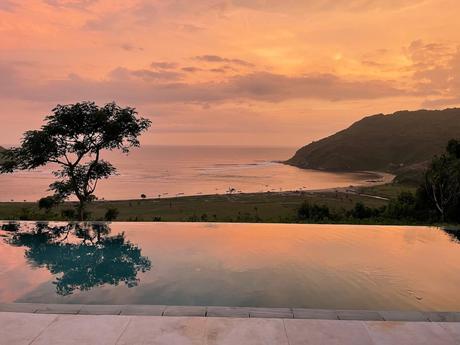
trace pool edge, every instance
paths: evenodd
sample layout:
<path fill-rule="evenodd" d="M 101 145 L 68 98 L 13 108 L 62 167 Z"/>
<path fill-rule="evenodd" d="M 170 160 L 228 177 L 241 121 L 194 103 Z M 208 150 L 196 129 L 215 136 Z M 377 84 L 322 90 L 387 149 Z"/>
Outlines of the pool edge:
<path fill-rule="evenodd" d="M 232 307 L 206 306 L 183 306 L 149 305 L 96 305 L 74 304 L 48 304 L 26 303 L 0 303 L 0 312 L 32 313 L 39 314 L 108 315 L 113 315 L 181 317 L 220 317 L 253 318 L 303 319 L 336 320 L 381 321 L 434 322 L 460 322 L 460 312 L 432 311 L 397 311 L 383 310 L 379 311 L 369 310 L 348 310 L 289 308 Z"/>

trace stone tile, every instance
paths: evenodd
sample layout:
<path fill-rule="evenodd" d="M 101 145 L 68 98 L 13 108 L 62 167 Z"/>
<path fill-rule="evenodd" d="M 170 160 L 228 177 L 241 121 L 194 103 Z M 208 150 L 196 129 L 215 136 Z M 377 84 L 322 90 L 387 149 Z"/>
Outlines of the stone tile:
<path fill-rule="evenodd" d="M 82 305 L 74 304 L 42 304 L 44 305 L 40 305 L 36 310 L 36 313 L 45 314 L 78 314 L 82 307 Z"/>
<path fill-rule="evenodd" d="M 428 322 L 400 322 L 386 321 L 384 322 L 366 322 L 366 326 L 371 337 L 375 345 L 392 345 L 396 344 L 411 345 L 452 345 L 456 343 L 453 337 L 443 328 L 436 323 Z"/>
<path fill-rule="evenodd" d="M 293 313 L 291 309 L 289 308 L 256 308 L 250 310 L 250 317 L 253 318 L 280 318 L 284 319 L 285 318 L 292 319 L 293 317 Z"/>
<path fill-rule="evenodd" d="M 294 319 L 313 319 L 334 320 L 338 320 L 338 315 L 337 311 L 333 310 L 310 309 L 309 309 L 293 308 Z"/>
<path fill-rule="evenodd" d="M 206 340 L 205 344 L 210 345 L 238 345 L 242 344 L 247 345 L 289 345 L 282 320 L 270 319 L 260 319 L 216 318 L 207 318 L 207 327 Z"/>
<path fill-rule="evenodd" d="M 349 321 L 327 320 L 284 320 L 286 330 L 290 345 L 374 345 L 364 325 L 364 321 Z"/>
<path fill-rule="evenodd" d="M 163 314 L 165 316 L 199 316 L 204 317 L 206 313 L 206 307 L 192 306 L 167 306 Z"/>
<path fill-rule="evenodd" d="M 389 321 L 430 321 L 429 318 L 428 314 L 416 311 L 380 311 L 379 313 L 383 318 L 384 320 Z"/>
<path fill-rule="evenodd" d="M 384 320 L 382 316 L 377 312 L 376 311 L 358 310 L 339 310 L 338 312 L 337 310 L 338 318 L 341 320 L 352 320 L 373 321 L 382 321 Z"/>
<path fill-rule="evenodd" d="M 166 308 L 166 306 L 156 305 L 127 305 L 123 307 L 121 311 L 121 315 L 135 315 L 156 316 L 162 316 Z"/>
<path fill-rule="evenodd" d="M 142 345 L 146 344 L 153 345 L 202 345 L 204 340 L 206 327 L 206 318 L 188 317 L 183 317 L 133 316 L 128 327 L 125 330 L 116 345 Z"/>
<path fill-rule="evenodd" d="M 41 315 L 24 313 L 4 312 L 0 312 L 0 344 L 16 345 L 29 344 L 43 332 L 57 317 L 56 315 Z"/>
<path fill-rule="evenodd" d="M 44 304 L 26 303 L 1 303 L 0 306 L 0 312 L 13 312 L 30 313 L 34 313 L 39 307 L 43 308 Z"/>
<path fill-rule="evenodd" d="M 230 317 L 245 318 L 249 318 L 250 310 L 249 308 L 229 307 L 209 307 L 208 306 L 206 315 L 209 317 Z"/>
<path fill-rule="evenodd" d="M 78 314 L 87 315 L 118 315 L 121 313 L 122 309 L 125 306 L 119 305 L 83 305 L 80 310 Z"/>
<path fill-rule="evenodd" d="M 437 323 L 439 326 L 446 330 L 449 335 L 456 340 L 459 345 L 460 343 L 460 323 L 449 322 L 447 323 Z"/>
<path fill-rule="evenodd" d="M 130 317 L 126 316 L 116 316 L 106 315 L 102 316 L 90 315 L 59 315 L 55 321 L 41 333 L 39 337 L 33 342 L 33 345 L 84 345 L 88 344 L 107 345 L 114 345 L 125 329 L 130 321 Z"/>

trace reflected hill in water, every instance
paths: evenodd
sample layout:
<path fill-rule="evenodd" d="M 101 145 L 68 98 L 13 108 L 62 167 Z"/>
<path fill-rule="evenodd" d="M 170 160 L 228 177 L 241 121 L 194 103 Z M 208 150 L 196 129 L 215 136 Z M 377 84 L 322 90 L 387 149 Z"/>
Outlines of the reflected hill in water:
<path fill-rule="evenodd" d="M 151 269 L 151 262 L 148 257 L 142 256 L 141 248 L 127 240 L 124 233 L 110 236 L 111 229 L 107 223 L 69 223 L 65 225 L 55 225 L 51 226 L 47 223 L 36 223 L 32 225 L 20 225 L 16 223 L 3 225 L 2 230 L 9 232 L 9 236 L 5 237 L 5 242 L 13 246 L 25 248 L 25 258 L 32 267 L 44 267 L 57 277 L 54 282 L 57 294 L 64 296 L 72 294 L 76 290 L 86 291 L 106 284 L 115 285 L 122 283 L 129 287 L 137 286 L 139 280 L 137 276 L 139 272 L 145 272 Z"/>

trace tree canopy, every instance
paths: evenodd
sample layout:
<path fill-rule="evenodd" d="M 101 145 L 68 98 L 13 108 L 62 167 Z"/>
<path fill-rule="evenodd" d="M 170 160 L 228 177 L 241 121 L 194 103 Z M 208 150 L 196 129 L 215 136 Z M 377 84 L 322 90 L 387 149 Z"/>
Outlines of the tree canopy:
<path fill-rule="evenodd" d="M 38 130 L 27 131 L 24 135 L 20 146 L 9 149 L 3 152 L 4 161 L 0 166 L 0 173 L 11 173 L 18 170 L 32 170 L 50 163 L 56 164 L 59 168 L 53 172 L 57 180 L 49 186 L 56 200 L 62 201 L 73 195 L 79 200 L 79 215 L 82 220 L 84 204 L 95 199 L 94 193 L 99 180 L 108 178 L 116 172 L 116 168 L 109 162 L 102 159 L 101 155 L 104 150 L 119 150 L 127 154 L 132 147 L 138 147 L 140 143 L 138 137 L 151 126 L 151 122 L 147 119 L 137 117 L 138 113 L 134 108 L 129 107 L 123 108 L 114 103 L 109 103 L 101 107 L 92 102 L 85 101 L 79 103 L 64 105 L 58 105 L 52 110 L 52 114 L 45 117 L 45 124 Z"/>

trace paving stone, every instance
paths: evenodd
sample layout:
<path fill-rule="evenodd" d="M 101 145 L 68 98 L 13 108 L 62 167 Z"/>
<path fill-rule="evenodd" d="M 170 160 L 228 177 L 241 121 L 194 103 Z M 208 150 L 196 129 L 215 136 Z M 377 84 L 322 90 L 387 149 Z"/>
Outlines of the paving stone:
<path fill-rule="evenodd" d="M 130 320 L 130 316 L 94 315 L 59 315 L 56 320 L 39 335 L 33 343 L 33 345 L 48 345 L 52 344 L 67 345 L 84 345 L 88 344 L 107 345 L 114 345 L 126 328 Z"/>
<path fill-rule="evenodd" d="M 245 318 L 249 318 L 250 310 L 249 308 L 229 307 L 208 307 L 207 310 L 207 314 L 205 314 L 209 317 L 232 317 Z"/>
<path fill-rule="evenodd" d="M 163 314 L 165 316 L 199 316 L 204 317 L 206 313 L 206 307 L 190 306 L 167 306 Z"/>
<path fill-rule="evenodd" d="M 460 323 L 449 322 L 447 323 L 437 323 L 437 324 L 448 332 L 450 336 L 456 340 L 459 345 L 460 343 Z"/>
<path fill-rule="evenodd" d="M 42 304 L 44 305 L 40 305 L 36 310 L 36 313 L 45 314 L 78 314 L 82 307 L 82 305 L 74 304 Z"/>
<path fill-rule="evenodd" d="M 188 317 L 173 317 L 143 316 L 132 316 L 129 324 L 117 343 L 117 345 L 135 345 L 139 344 L 164 345 L 199 345 L 203 344 L 206 330 L 206 318 Z"/>
<path fill-rule="evenodd" d="M 166 306 L 158 305 L 127 305 L 123 307 L 121 311 L 121 315 L 135 315 L 156 316 L 162 316 L 166 308 Z"/>
<path fill-rule="evenodd" d="M 327 320 L 284 320 L 287 334 L 290 345 L 374 345 L 362 321 L 349 321 Z"/>
<path fill-rule="evenodd" d="M 0 344 L 17 345 L 28 345 L 44 331 L 57 317 L 56 315 L 40 315 L 28 313 L 0 312 Z"/>
<path fill-rule="evenodd" d="M 333 310 L 310 309 L 295 308 L 293 308 L 294 319 L 315 319 L 332 320 L 336 320 L 338 319 L 338 315 L 337 311 Z"/>
<path fill-rule="evenodd" d="M 408 345 L 452 345 L 456 343 L 455 339 L 447 332 L 448 331 L 436 323 L 428 322 L 395 322 L 391 321 L 381 322 L 371 322 L 373 321 L 365 323 L 369 333 L 375 345 L 393 345 L 397 344 Z"/>
<path fill-rule="evenodd" d="M 125 306 L 119 305 L 83 305 L 80 310 L 78 314 L 87 315 L 118 315 L 121 313 L 122 309 Z"/>
<path fill-rule="evenodd" d="M 284 319 L 285 318 L 292 319 L 293 317 L 293 311 L 289 308 L 256 308 L 250 310 L 250 317 L 253 318 L 280 318 Z"/>
<path fill-rule="evenodd" d="M 289 345 L 282 320 L 272 319 L 258 319 L 218 318 L 207 318 L 207 330 L 205 344 L 210 345 L 238 345 L 242 344 L 247 345 Z"/>
<path fill-rule="evenodd" d="M 0 312 L 11 312 L 30 313 L 34 313 L 39 307 L 44 308 L 42 307 L 46 305 L 41 304 L 29 303 L 1 303 L 0 306 Z"/>
<path fill-rule="evenodd" d="M 431 321 L 429 320 L 429 316 L 428 314 L 416 311 L 380 311 L 379 313 L 383 318 L 386 321 Z"/>
<path fill-rule="evenodd" d="M 341 320 L 352 320 L 373 321 L 382 321 L 384 320 L 382 316 L 377 312 L 376 311 L 358 310 L 339 310 L 338 312 L 337 310 L 338 318 Z"/>

